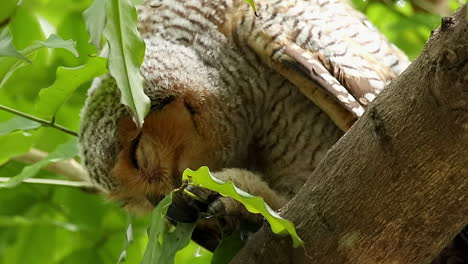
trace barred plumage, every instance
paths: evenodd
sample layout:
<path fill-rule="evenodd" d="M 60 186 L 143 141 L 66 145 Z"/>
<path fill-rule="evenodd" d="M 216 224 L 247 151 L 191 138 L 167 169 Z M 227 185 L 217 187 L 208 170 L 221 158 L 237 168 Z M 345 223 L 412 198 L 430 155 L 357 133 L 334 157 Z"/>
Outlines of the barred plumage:
<path fill-rule="evenodd" d="M 110 192 L 111 196 L 133 206 L 151 208 L 153 202 L 177 186 L 181 171 L 188 167 L 195 169 L 201 165 L 208 165 L 219 178 L 234 181 L 239 187 L 256 195 L 262 195 L 277 208 L 296 193 L 328 150 L 343 133 L 338 127 L 346 129 L 383 88 L 386 82 L 396 77 L 408 64 L 407 58 L 384 38 L 363 16 L 338 0 L 307 0 L 257 1 L 259 18 L 243 0 L 163 0 L 147 2 L 139 8 L 139 29 L 146 43 L 146 55 L 141 71 L 145 81 L 145 90 L 152 102 L 152 109 L 141 132 L 136 130 L 127 119 L 124 107 L 120 105 L 115 82 L 108 77 L 94 83 L 82 115 L 80 142 L 83 161 L 94 182 Z M 239 214 L 248 218 L 249 214 L 223 200 L 225 215 Z"/>

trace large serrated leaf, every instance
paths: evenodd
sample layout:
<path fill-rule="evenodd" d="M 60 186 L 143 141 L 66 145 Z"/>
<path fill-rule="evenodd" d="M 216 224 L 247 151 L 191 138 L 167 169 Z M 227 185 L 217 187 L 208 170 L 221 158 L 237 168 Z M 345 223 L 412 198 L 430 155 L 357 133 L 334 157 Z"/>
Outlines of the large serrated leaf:
<path fill-rule="evenodd" d="M 104 30 L 106 21 L 106 0 L 95 0 L 92 4 L 88 9 L 83 12 L 83 16 L 85 20 L 87 30 L 90 36 L 89 43 L 93 44 L 99 51 L 101 48 L 102 34 Z"/>
<path fill-rule="evenodd" d="M 101 57 L 94 57 L 89 59 L 86 64 L 78 67 L 69 68 L 67 67 L 58 67 L 56 73 L 56 81 L 50 86 L 41 90 L 39 94 L 39 100 L 36 106 L 36 116 L 49 120 L 53 119 L 57 112 L 60 108 L 79 86 L 85 83 L 93 78 L 101 75 L 107 72 L 106 65 L 107 60 Z"/>
<path fill-rule="evenodd" d="M 285 219 L 280 216 L 266 204 L 263 198 L 258 196 L 253 196 L 239 189 L 231 182 L 224 182 L 214 177 L 206 166 L 204 166 L 195 171 L 188 169 L 185 170 L 183 174 L 183 180 L 187 180 L 192 185 L 197 186 L 218 192 L 222 195 L 230 197 L 242 203 L 249 212 L 262 214 L 269 223 L 273 232 L 282 235 L 288 234 L 292 237 L 294 247 L 298 247 L 303 244 L 302 240 L 298 236 L 293 223 Z"/>
<path fill-rule="evenodd" d="M 175 226 L 169 223 L 166 216 L 169 205 L 172 203 L 173 191 L 163 199 L 153 211 L 151 218 L 151 224 L 148 235 L 149 237 L 149 241 L 141 264 L 151 264 L 156 263 L 173 264 L 175 255 L 177 252 L 189 244 L 194 227 L 195 229 L 196 222 L 192 223 L 179 223 Z"/>
<path fill-rule="evenodd" d="M 20 174 L 13 177 L 6 182 L 0 184 L 0 188 L 12 188 L 20 184 L 24 180 L 35 176 L 43 167 L 52 162 L 56 162 L 62 160 L 72 158 L 77 155 L 77 143 L 75 137 L 67 142 L 59 146 L 44 159 L 38 162 L 28 166 L 24 167 Z"/>
<path fill-rule="evenodd" d="M 127 106 L 133 116 L 136 123 L 140 126 L 143 124 L 145 115 L 149 112 L 150 100 L 144 93 L 143 88 L 143 78 L 140 73 L 140 67 L 144 59 L 145 45 L 137 30 L 137 15 L 135 7 L 130 0 L 107 0 L 106 11 L 107 9 L 106 24 L 104 34 L 109 44 L 109 49 L 108 68 L 110 73 L 114 78 L 121 93 L 121 100 L 123 104 Z"/>

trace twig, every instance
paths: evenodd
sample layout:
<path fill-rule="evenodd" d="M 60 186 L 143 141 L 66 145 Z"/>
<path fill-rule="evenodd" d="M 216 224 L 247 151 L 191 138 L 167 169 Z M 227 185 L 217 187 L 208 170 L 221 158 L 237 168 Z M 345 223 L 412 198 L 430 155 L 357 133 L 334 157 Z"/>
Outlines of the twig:
<path fill-rule="evenodd" d="M 72 181 L 61 181 L 64 182 L 75 182 L 80 187 L 84 187 L 93 189 L 99 192 L 105 192 L 105 190 L 91 184 L 88 174 L 85 170 L 76 160 L 72 159 L 68 159 L 48 164 L 42 169 L 65 177 Z M 33 148 L 29 152 L 19 156 L 12 158 L 15 160 L 23 163 L 32 164 L 39 162 L 47 157 L 48 153 Z M 43 179 L 32 178 L 23 182 L 32 182 L 36 180 L 43 180 L 40 183 L 48 184 L 44 180 L 49 181 L 49 179 Z M 57 180 L 50 180 L 51 181 L 57 182 Z M 39 182 L 33 182 L 38 184 Z"/>
<path fill-rule="evenodd" d="M 8 107 L 3 105 L 0 105 L 0 109 L 11 113 L 25 118 L 34 121 L 43 125 L 44 126 L 51 127 L 76 137 L 78 136 L 78 133 L 62 126 L 54 123 L 53 121 L 48 121 L 19 111 Z"/>
<path fill-rule="evenodd" d="M 48 164 L 44 169 L 50 172 L 60 175 L 64 176 L 70 180 L 79 181 L 85 181 L 90 182 L 87 174 L 83 167 L 74 159 L 69 159 Z M 33 148 L 29 152 L 19 156 L 12 158 L 15 160 L 23 163 L 32 164 L 36 163 L 46 158 L 48 153 Z"/>
<path fill-rule="evenodd" d="M 51 179 L 35 178 L 31 178 L 23 181 L 23 183 L 31 183 L 38 184 L 55 185 L 69 187 L 87 188 L 92 189 L 97 189 L 90 183 L 81 181 L 81 182 L 76 181 L 60 180 Z M 0 177 L 0 182 L 6 182 L 10 180 L 12 178 L 6 177 Z"/>

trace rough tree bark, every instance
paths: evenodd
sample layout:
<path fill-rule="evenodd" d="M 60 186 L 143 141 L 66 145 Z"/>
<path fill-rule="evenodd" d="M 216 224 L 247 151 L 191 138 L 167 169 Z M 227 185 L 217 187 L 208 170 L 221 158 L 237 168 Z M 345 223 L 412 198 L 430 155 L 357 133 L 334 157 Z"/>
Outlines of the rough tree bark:
<path fill-rule="evenodd" d="M 422 53 L 397 81 L 393 82 L 370 107 L 367 112 L 330 151 L 305 185 L 292 201 L 282 210 L 282 216 L 296 223 L 300 235 L 305 242 L 305 249 L 292 249 L 290 239 L 273 235 L 268 227 L 261 228 L 231 263 L 295 263 L 405 263 L 429 263 L 468 222 L 468 25 L 465 6 L 452 17 L 444 18 L 441 27 L 434 32 Z"/>

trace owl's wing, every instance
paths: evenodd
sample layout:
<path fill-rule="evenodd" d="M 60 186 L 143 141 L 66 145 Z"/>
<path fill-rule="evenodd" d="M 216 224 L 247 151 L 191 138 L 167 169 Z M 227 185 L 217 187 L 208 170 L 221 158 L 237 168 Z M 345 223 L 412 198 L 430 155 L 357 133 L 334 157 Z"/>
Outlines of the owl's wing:
<path fill-rule="evenodd" d="M 355 120 L 362 115 L 367 105 L 381 92 L 388 81 L 393 79 L 405 69 L 409 63 L 407 57 L 387 40 L 363 15 L 338 0 L 284 0 L 280 1 L 257 1 L 259 18 L 241 6 L 227 16 L 229 23 L 220 29 L 225 33 L 229 31 L 237 41 L 245 42 L 262 60 L 292 82 L 310 99 L 327 113 L 339 127 L 345 130 L 350 127 Z"/>

